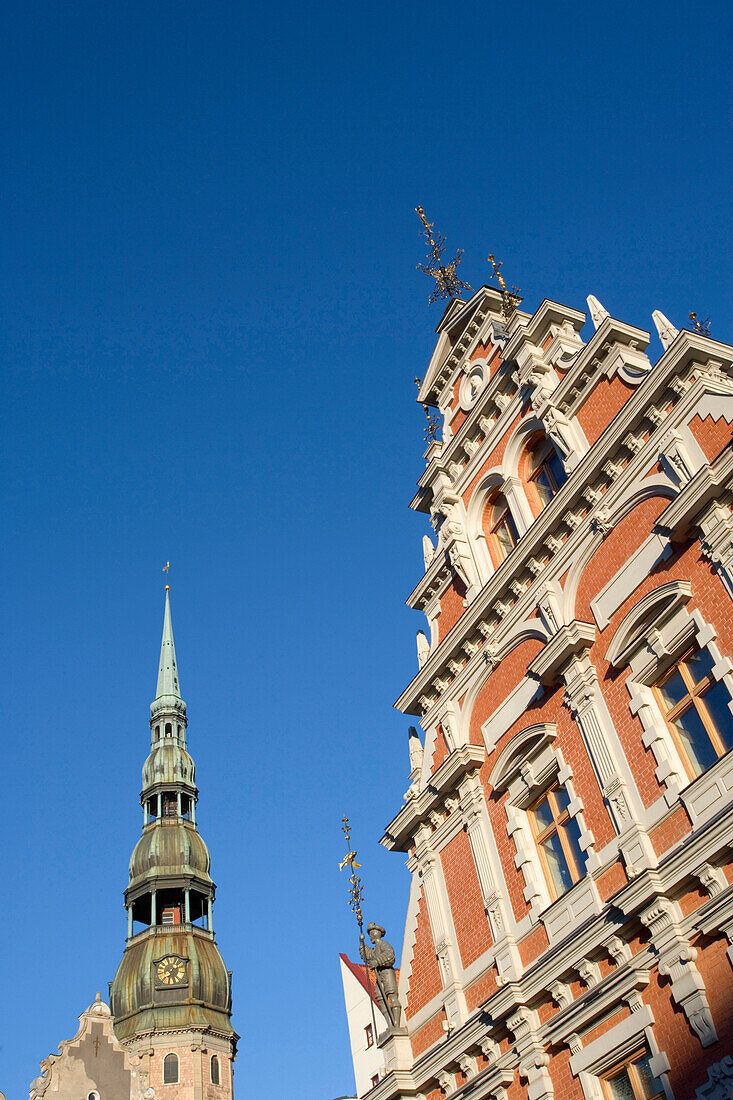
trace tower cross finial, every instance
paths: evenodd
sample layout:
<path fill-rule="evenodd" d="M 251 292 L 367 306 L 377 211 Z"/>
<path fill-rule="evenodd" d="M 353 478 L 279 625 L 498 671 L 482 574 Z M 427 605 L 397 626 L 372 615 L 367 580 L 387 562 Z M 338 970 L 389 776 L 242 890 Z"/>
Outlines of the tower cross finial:
<path fill-rule="evenodd" d="M 417 268 L 435 279 L 435 287 L 429 299 L 429 304 L 444 298 L 458 298 L 462 289 L 471 290 L 471 286 L 457 278 L 456 268 L 460 264 L 463 250 L 459 249 L 454 259 L 445 266 L 440 258 L 445 250 L 445 237 L 439 233 L 434 233 L 434 223 L 428 223 L 423 206 L 417 206 L 416 211 L 423 224 L 428 251 L 427 262 L 423 264 L 418 264 Z"/>

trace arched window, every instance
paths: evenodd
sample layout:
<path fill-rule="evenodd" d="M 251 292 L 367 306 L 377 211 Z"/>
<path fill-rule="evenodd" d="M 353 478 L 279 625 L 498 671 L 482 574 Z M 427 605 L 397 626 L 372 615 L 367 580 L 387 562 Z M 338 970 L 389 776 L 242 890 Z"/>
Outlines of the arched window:
<path fill-rule="evenodd" d="M 489 543 L 491 555 L 497 565 L 506 558 L 519 540 L 519 535 L 517 527 L 504 495 L 499 493 L 491 498 L 487 504 L 485 514 L 485 529 Z"/>
<path fill-rule="evenodd" d="M 170 1053 L 165 1056 L 163 1071 L 163 1080 L 164 1084 L 169 1084 L 178 1083 L 179 1077 L 179 1061 L 178 1056 L 174 1053 Z"/>
<path fill-rule="evenodd" d="M 215 1085 L 220 1085 L 220 1069 L 218 1056 L 214 1054 L 211 1058 L 210 1071 L 211 1083 Z"/>
<path fill-rule="evenodd" d="M 533 489 L 540 508 L 544 508 L 555 495 L 567 479 L 567 474 L 556 450 L 551 441 L 544 436 L 540 436 L 533 446 L 528 457 L 527 480 Z"/>
<path fill-rule="evenodd" d="M 165 726 L 165 736 L 168 737 L 172 736 L 172 724 L 170 723 L 166 723 Z"/>

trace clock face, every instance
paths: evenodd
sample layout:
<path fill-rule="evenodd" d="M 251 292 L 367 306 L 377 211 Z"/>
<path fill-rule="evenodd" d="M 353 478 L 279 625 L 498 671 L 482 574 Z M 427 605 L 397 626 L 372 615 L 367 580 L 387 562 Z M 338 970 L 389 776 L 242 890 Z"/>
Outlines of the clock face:
<path fill-rule="evenodd" d="M 157 963 L 156 971 L 157 979 L 163 984 L 170 986 L 179 985 L 185 980 L 186 972 L 185 961 L 177 956 L 166 956 Z"/>

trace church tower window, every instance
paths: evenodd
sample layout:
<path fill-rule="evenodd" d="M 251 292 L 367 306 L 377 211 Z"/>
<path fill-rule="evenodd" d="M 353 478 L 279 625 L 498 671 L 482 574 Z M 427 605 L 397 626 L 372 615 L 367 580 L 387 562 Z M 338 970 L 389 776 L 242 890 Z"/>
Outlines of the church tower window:
<path fill-rule="evenodd" d="M 217 1055 L 212 1055 L 211 1059 L 210 1070 L 211 1083 L 215 1085 L 220 1085 L 220 1073 L 219 1060 Z"/>
<path fill-rule="evenodd" d="M 179 1079 L 179 1061 L 178 1056 L 174 1053 L 170 1053 L 165 1056 L 164 1063 L 164 1067 L 163 1080 L 164 1084 L 171 1084 L 178 1083 Z"/>

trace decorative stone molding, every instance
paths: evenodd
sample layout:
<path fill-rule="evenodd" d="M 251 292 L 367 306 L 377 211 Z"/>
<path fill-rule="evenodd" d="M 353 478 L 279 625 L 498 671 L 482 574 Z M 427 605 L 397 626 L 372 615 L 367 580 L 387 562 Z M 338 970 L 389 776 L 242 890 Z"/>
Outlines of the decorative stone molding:
<path fill-rule="evenodd" d="M 548 990 L 555 1004 L 560 1008 L 564 1008 L 572 1002 L 572 994 L 570 986 L 558 980 L 553 982 L 548 986 Z"/>
<path fill-rule="evenodd" d="M 733 515 L 729 506 L 715 501 L 697 521 L 701 534 L 701 547 L 703 555 L 711 561 L 731 597 L 733 597 Z"/>
<path fill-rule="evenodd" d="M 640 919 L 652 931 L 652 938 L 659 955 L 659 974 L 670 978 L 670 993 L 683 1010 L 692 1029 L 703 1047 L 709 1046 L 718 1039 L 706 996 L 705 983 L 695 965 L 697 951 L 689 942 L 682 930 L 682 914 L 678 904 L 665 897 L 657 897 L 654 903 L 640 913 Z"/>
<path fill-rule="evenodd" d="M 553 1085 L 548 1069 L 550 1060 L 539 1035 L 539 1022 L 536 1012 L 524 1006 L 520 1006 L 514 1013 L 507 1018 L 507 1026 L 514 1036 L 519 1062 L 518 1066 L 520 1077 L 527 1082 L 527 1092 L 529 1100 L 552 1100 L 554 1093 Z"/>
<path fill-rule="evenodd" d="M 599 983 L 601 979 L 600 969 L 598 964 L 584 958 L 576 967 L 577 972 L 587 988 L 591 988 Z"/>
<path fill-rule="evenodd" d="M 724 1055 L 722 1059 L 708 1067 L 707 1074 L 707 1081 L 696 1089 L 695 1100 L 733 1100 L 733 1058 L 729 1055 Z"/>
<path fill-rule="evenodd" d="M 717 896 L 727 888 L 728 883 L 723 869 L 706 862 L 701 865 L 693 871 L 693 875 L 698 879 L 711 898 Z"/>

